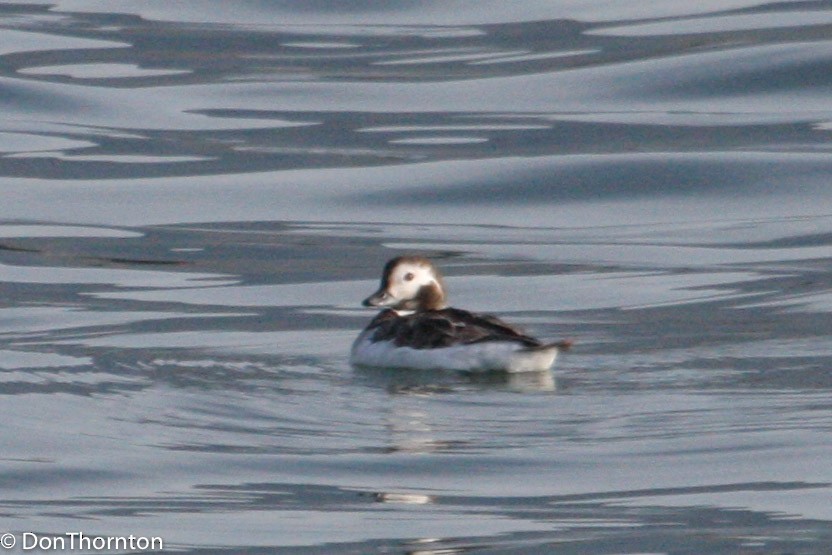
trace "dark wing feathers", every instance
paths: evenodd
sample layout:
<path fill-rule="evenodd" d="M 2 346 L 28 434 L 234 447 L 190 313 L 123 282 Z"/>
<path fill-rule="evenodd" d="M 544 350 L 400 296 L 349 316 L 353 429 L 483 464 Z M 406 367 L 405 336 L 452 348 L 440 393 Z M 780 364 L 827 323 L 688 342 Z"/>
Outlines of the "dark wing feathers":
<path fill-rule="evenodd" d="M 392 310 L 384 311 L 377 316 L 369 326 L 376 329 L 371 340 L 376 341 L 393 340 L 397 346 L 410 346 L 418 349 L 444 347 L 456 344 L 466 344 L 490 341 L 513 341 L 533 348 L 543 345 L 540 341 L 525 334 L 494 316 L 476 314 L 460 309 L 448 308 L 440 310 L 419 312 L 413 315 L 399 316 Z"/>

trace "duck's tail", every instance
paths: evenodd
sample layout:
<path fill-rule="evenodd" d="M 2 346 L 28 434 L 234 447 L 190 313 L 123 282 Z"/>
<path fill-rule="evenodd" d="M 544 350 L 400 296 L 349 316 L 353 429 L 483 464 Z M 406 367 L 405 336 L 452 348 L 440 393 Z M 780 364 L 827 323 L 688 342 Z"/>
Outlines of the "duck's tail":
<path fill-rule="evenodd" d="M 570 348 L 573 342 L 568 340 L 544 344 L 537 346 L 531 346 L 523 348 L 515 353 L 517 354 L 505 370 L 512 372 L 542 371 L 547 370 L 551 367 L 559 353 Z"/>
<path fill-rule="evenodd" d="M 568 339 L 559 341 L 547 343 L 537 346 L 528 347 L 523 350 L 530 351 L 546 351 L 555 348 L 559 351 L 565 351 L 570 349 L 573 345 L 574 341 Z"/>

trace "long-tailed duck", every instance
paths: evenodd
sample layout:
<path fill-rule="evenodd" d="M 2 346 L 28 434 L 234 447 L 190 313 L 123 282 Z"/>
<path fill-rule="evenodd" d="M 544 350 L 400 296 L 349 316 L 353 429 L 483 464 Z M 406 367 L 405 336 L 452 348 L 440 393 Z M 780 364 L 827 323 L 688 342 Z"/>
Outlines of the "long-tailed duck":
<path fill-rule="evenodd" d="M 385 307 L 359 335 L 352 346 L 351 363 L 361 366 L 468 371 L 481 371 L 500 370 L 509 372 L 542 371 L 550 368 L 559 352 L 569 348 L 571 341 L 545 343 L 490 315 L 485 315 L 448 307 L 442 277 L 434 265 L 426 258 L 415 256 L 401 256 L 391 260 L 384 266 L 380 289 L 362 302 L 365 307 Z"/>

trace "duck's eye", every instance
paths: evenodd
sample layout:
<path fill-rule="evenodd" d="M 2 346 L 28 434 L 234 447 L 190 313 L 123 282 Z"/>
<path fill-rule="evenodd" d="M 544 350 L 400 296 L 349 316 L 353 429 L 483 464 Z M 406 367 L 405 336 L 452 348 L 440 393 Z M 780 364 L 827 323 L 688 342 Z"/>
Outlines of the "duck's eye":
<path fill-rule="evenodd" d="M 412 281 L 414 278 L 415 277 L 413 273 L 407 272 L 409 273 L 405 274 L 404 279 L 406 281 Z"/>

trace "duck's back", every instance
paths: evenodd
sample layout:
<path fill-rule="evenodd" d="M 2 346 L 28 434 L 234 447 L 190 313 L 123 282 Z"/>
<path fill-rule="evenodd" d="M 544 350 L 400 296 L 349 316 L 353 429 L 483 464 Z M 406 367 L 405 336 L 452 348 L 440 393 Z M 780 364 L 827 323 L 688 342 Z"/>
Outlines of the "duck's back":
<path fill-rule="evenodd" d="M 391 310 L 383 311 L 368 325 L 368 330 L 374 329 L 371 337 L 372 341 L 391 341 L 397 346 L 418 349 L 431 349 L 491 341 L 503 341 L 517 343 L 525 347 L 540 347 L 542 342 L 525 334 L 494 316 L 485 314 L 477 314 L 452 307 L 439 310 L 424 311 L 402 316 Z"/>
<path fill-rule="evenodd" d="M 354 363 L 375 366 L 425 368 L 441 368 L 461 370 L 497 370 L 520 371 L 547 369 L 553 363 L 560 345 L 545 345 L 496 317 L 453 308 L 423 311 L 401 316 L 393 310 L 382 311 L 359 337 L 353 347 L 352 358 Z"/>

